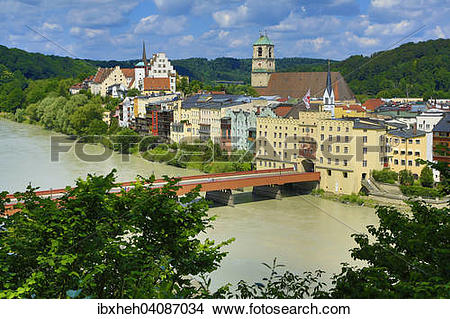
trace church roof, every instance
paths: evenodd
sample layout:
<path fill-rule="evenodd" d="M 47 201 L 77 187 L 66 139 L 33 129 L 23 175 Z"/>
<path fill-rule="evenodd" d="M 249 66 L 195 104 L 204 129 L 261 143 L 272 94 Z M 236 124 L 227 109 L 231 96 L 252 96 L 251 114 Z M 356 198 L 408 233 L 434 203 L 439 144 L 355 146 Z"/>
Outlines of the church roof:
<path fill-rule="evenodd" d="M 272 73 L 267 87 L 255 87 L 255 89 L 259 95 L 267 96 L 268 95 L 278 95 L 282 97 L 298 98 L 302 99 L 310 88 L 311 94 L 311 98 L 322 98 L 326 88 L 327 82 L 327 72 L 279 72 L 277 73 Z M 331 72 L 331 81 L 336 101 L 352 100 L 356 98 L 353 93 L 339 72 Z"/>
<path fill-rule="evenodd" d="M 140 67 L 144 67 L 145 65 L 143 61 L 138 62 L 135 66 Z"/>
<path fill-rule="evenodd" d="M 253 45 L 274 45 L 274 43 L 265 35 L 260 35 L 259 39 L 256 42 L 255 41 Z"/>

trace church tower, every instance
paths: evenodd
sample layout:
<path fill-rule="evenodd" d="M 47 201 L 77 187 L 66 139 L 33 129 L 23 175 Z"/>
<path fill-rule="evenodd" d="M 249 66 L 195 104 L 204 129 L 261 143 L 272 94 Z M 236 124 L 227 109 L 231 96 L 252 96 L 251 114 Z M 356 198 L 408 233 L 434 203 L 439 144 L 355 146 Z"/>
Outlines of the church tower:
<path fill-rule="evenodd" d="M 323 97 L 324 110 L 327 111 L 331 111 L 332 115 L 333 119 L 334 118 L 335 98 L 331 80 L 330 61 L 328 61 L 328 68 L 326 86 Z"/>
<path fill-rule="evenodd" d="M 251 80 L 251 85 L 254 87 L 267 87 L 268 85 L 271 73 L 275 73 L 275 66 L 274 45 L 272 41 L 270 41 L 266 34 L 261 34 L 259 38 L 253 45 L 252 69 Z"/>

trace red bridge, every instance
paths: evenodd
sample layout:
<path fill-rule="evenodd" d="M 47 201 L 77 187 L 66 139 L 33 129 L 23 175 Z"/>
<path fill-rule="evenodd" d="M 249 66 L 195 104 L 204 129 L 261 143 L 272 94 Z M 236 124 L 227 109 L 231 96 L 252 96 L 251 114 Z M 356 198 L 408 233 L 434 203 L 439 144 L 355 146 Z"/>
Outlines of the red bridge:
<path fill-rule="evenodd" d="M 252 171 L 211 174 L 182 177 L 177 185 L 182 187 L 177 191 L 178 195 L 186 194 L 200 184 L 202 192 L 206 192 L 206 199 L 229 205 L 233 205 L 232 190 L 248 187 L 253 187 L 253 193 L 256 194 L 273 198 L 279 198 L 281 195 L 281 186 L 288 184 L 295 184 L 309 182 L 320 182 L 320 172 L 315 172 L 303 173 L 295 171 L 291 168 L 286 169 L 276 169 Z M 66 189 L 53 189 L 44 191 L 37 191 L 36 195 L 44 197 L 48 197 L 56 199 L 61 197 L 66 193 Z M 112 193 L 118 193 L 124 188 L 133 188 L 133 182 L 120 183 L 118 187 L 112 189 Z M 162 188 L 167 182 L 163 179 L 157 179 L 148 187 L 155 188 Z M 14 204 L 17 204 L 17 199 L 12 195 L 8 195 L 12 202 L 6 208 L 13 209 Z"/>

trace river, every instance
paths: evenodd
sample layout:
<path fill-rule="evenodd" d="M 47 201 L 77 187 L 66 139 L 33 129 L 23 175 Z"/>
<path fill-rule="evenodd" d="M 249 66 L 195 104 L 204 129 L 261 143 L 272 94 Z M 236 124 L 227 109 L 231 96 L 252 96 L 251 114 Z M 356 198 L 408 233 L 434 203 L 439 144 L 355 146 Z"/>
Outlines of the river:
<path fill-rule="evenodd" d="M 365 232 L 365 225 L 378 223 L 373 208 L 350 206 L 308 195 L 289 197 L 277 200 L 250 201 L 251 195 L 247 193 L 238 194 L 238 204 L 234 207 L 215 207 L 210 209 L 210 214 L 218 216 L 207 236 L 217 242 L 234 237 L 237 240 L 225 249 L 230 252 L 222 262 L 220 269 L 212 273 L 213 289 L 228 282 L 234 283 L 241 279 L 249 281 L 259 281 L 269 273 L 261 263 L 265 262 L 270 264 L 275 257 L 285 268 L 297 273 L 319 269 L 326 271 L 325 277 L 339 271 L 341 262 L 352 262 L 349 250 L 355 246 L 351 234 L 357 232 Z M 136 156 L 131 156 L 128 161 L 124 161 L 121 155 L 114 153 L 105 161 L 98 163 L 86 162 L 78 159 L 73 150 L 61 154 L 59 162 L 52 162 L 50 154 L 50 136 L 56 134 L 31 125 L 22 124 L 0 119 L 0 191 L 6 190 L 11 192 L 24 190 L 28 183 L 45 189 L 62 187 L 73 184 L 78 177 L 85 177 L 89 173 L 106 174 L 116 167 L 119 181 L 131 181 L 138 175 L 148 176 L 153 173 L 158 177 L 163 175 L 180 176 L 199 174 L 199 172 L 150 162 Z M 103 149 L 98 146 L 89 145 L 86 152 L 92 154 L 101 154 Z"/>

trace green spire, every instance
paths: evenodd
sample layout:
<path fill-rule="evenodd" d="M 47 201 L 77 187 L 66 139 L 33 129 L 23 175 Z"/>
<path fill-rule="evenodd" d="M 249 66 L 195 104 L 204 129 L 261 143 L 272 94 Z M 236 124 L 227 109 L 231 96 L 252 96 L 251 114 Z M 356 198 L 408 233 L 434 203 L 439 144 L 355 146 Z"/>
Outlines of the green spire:
<path fill-rule="evenodd" d="M 274 43 L 269 39 L 267 35 L 261 34 L 259 38 L 253 45 L 274 45 Z"/>

